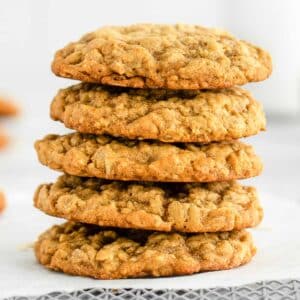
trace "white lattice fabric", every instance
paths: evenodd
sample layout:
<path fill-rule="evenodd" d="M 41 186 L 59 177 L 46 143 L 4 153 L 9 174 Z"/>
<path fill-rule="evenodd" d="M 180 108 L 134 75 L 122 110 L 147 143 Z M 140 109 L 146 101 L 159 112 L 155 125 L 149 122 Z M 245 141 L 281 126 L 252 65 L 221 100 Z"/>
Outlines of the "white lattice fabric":
<path fill-rule="evenodd" d="M 275 299 L 296 300 L 300 299 L 300 280 L 291 280 L 287 281 L 273 281 L 259 282 L 252 284 L 235 287 L 192 290 L 191 289 L 187 290 L 173 290 L 165 289 L 161 290 L 143 289 L 92 289 L 80 290 L 69 293 L 61 292 L 52 292 L 44 295 L 28 297 L 22 297 L 22 296 L 6 298 L 3 300 L 71 300 L 75 299 L 86 300 L 107 299 L 124 300 L 134 299 L 143 300 L 143 299 L 148 300 L 156 299 L 161 300 L 173 300 L 177 299 L 184 300 L 202 299 L 207 300 L 213 299 L 232 300 L 230 299 L 239 300 L 252 299 L 256 300 L 263 299 Z"/>

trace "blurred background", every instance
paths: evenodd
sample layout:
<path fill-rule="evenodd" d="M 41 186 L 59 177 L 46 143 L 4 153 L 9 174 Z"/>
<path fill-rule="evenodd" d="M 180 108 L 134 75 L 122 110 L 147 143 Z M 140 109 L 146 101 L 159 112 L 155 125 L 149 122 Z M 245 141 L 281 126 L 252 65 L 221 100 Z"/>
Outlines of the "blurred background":
<path fill-rule="evenodd" d="M 263 103 L 269 120 L 268 131 L 246 140 L 254 145 L 265 161 L 266 168 L 264 175 L 254 180 L 255 184 L 265 190 L 287 196 L 294 196 L 299 181 L 300 151 L 300 132 L 298 123 L 300 108 L 300 20 L 299 16 L 300 2 L 296 0 L 281 1 L 273 0 L 253 0 L 249 1 L 231 0 L 175 0 L 171 1 L 153 0 L 149 1 L 133 0 L 122 1 L 112 0 L 108 1 L 90 0 L 81 1 L 71 0 L 56 1 L 52 0 L 0 0 L 0 95 L 9 95 L 21 108 L 21 113 L 18 118 L 2 122 L 11 137 L 10 146 L 0 153 L 0 187 L 9 192 L 15 189 L 31 195 L 37 184 L 55 178 L 58 174 L 38 164 L 33 147 L 34 140 L 50 133 L 61 133 L 67 130 L 60 124 L 49 119 L 49 105 L 58 89 L 76 83 L 73 81 L 55 77 L 49 69 L 55 51 L 71 41 L 77 39 L 83 34 L 104 25 L 121 25 L 141 22 L 168 23 L 185 23 L 224 28 L 240 38 L 247 40 L 268 50 L 272 55 L 274 63 L 274 71 L 270 79 L 264 82 L 250 84 L 245 87 L 251 90 L 256 98 Z M 23 199 L 31 203 L 30 199 Z"/>

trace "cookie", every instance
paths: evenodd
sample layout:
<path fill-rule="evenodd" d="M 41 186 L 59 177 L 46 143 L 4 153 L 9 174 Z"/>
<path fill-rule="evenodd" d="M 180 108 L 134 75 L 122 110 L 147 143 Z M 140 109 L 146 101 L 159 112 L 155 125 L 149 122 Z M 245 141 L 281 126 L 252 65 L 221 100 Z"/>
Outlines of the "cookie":
<path fill-rule="evenodd" d="M 72 133 L 67 135 L 49 135 L 35 143 L 35 148 L 41 163 L 55 170 L 63 171 L 68 174 L 86 177 L 94 177 L 117 180 L 158 181 L 193 182 L 225 181 L 233 179 L 246 178 L 258 175 L 262 170 L 262 162 L 256 155 L 252 147 L 238 141 L 215 143 L 205 145 L 199 144 L 170 144 L 152 141 L 123 140 L 107 136 Z"/>
<path fill-rule="evenodd" d="M 0 98 L 0 117 L 3 116 L 14 116 L 18 114 L 18 109 L 16 105 L 11 101 Z"/>
<path fill-rule="evenodd" d="M 108 87 L 91 84 L 78 84 L 58 92 L 51 105 L 51 117 L 55 120 L 62 121 L 66 126 L 82 133 L 105 134 L 133 139 L 155 139 L 167 142 L 195 142 L 208 143 L 214 141 L 220 141 L 236 139 L 256 134 L 260 131 L 265 129 L 266 123 L 265 116 L 261 105 L 253 99 L 250 93 L 239 88 L 220 90 L 187 91 L 130 89 L 114 87 Z"/>
<path fill-rule="evenodd" d="M 7 136 L 1 127 L 0 128 L 0 149 L 4 148 L 7 144 L 8 142 L 8 138 Z"/>
<path fill-rule="evenodd" d="M 171 25 L 140 24 L 122 27 L 113 26 L 101 28 L 97 31 L 86 34 L 80 40 L 71 43 L 56 53 L 52 66 L 53 72 L 59 76 L 90 82 L 127 87 L 142 88 L 193 89 L 220 88 L 226 88 L 251 82 L 265 80 L 272 72 L 272 63 L 269 54 L 260 48 L 244 41 L 238 40 L 228 33 L 218 30 L 192 25 Z"/>
<path fill-rule="evenodd" d="M 0 213 L 4 211 L 2 210 L 4 210 L 6 206 L 5 196 L 0 190 Z"/>
<path fill-rule="evenodd" d="M 36 191 L 34 201 L 36 207 L 50 215 L 84 223 L 88 223 L 103 226 L 142 229 L 161 231 L 197 232 L 207 232 L 228 231 L 256 226 L 262 220 L 263 214 L 256 191 L 253 187 L 242 186 L 235 181 L 212 183 L 162 183 L 109 181 L 93 178 L 87 178 L 63 175 L 53 184 L 42 184 Z"/>
<path fill-rule="evenodd" d="M 178 275 L 185 275 L 199 272 L 230 269 L 244 264 L 250 261 L 255 254 L 256 250 L 250 234 L 244 230 L 220 233 L 191 234 L 167 233 L 160 233 L 148 231 L 142 231 L 114 229 L 107 229 L 92 225 L 68 222 L 62 225 L 53 227 L 40 236 L 34 247 L 37 259 L 41 264 L 50 269 L 71 274 L 103 279 L 133 278 L 140 277 L 156 277 Z"/>

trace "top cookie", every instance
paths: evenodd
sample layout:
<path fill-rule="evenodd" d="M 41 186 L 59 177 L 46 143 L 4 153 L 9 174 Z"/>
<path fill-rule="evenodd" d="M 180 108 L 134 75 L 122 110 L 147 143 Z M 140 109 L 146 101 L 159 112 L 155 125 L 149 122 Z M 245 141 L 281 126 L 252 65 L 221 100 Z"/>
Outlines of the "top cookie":
<path fill-rule="evenodd" d="M 71 43 L 56 53 L 52 66 L 53 72 L 59 76 L 76 79 L 83 81 L 128 87 L 141 88 L 196 89 L 219 88 L 226 88 L 251 82 L 264 80 L 270 75 L 272 68 L 271 58 L 267 52 L 247 42 L 239 40 L 225 32 L 193 25 L 169 25 L 139 24 L 123 27 L 112 26 L 101 28 L 94 32 L 84 35 L 79 41 Z"/>

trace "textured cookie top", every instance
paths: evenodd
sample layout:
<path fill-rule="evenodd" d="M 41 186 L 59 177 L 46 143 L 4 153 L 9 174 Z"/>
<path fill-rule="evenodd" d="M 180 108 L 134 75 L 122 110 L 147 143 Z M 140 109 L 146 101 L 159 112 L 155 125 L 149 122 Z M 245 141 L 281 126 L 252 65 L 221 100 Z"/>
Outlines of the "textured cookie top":
<path fill-rule="evenodd" d="M 249 43 L 237 39 L 225 32 L 193 25 L 166 25 L 141 24 L 124 27 L 104 27 L 83 36 L 79 41 L 71 43 L 56 53 L 52 66 L 52 70 L 56 75 L 90 82 L 139 88 L 197 89 L 210 88 L 225 88 L 243 84 L 248 82 L 264 80 L 270 75 L 272 67 L 271 58 L 267 52 Z"/>
<path fill-rule="evenodd" d="M 107 134 L 115 136 L 120 136 L 131 139 L 155 139 L 167 142 L 199 142 L 204 143 L 235 139 L 256 134 L 261 130 L 265 129 L 266 121 L 262 106 L 254 100 L 250 93 L 239 88 L 235 88 L 219 90 L 198 90 L 190 91 L 182 90 L 178 91 L 157 89 L 133 89 L 103 86 L 92 84 L 78 84 L 58 92 L 51 105 L 51 117 L 55 120 L 60 120 L 68 127 L 83 133 L 100 134 Z"/>
<path fill-rule="evenodd" d="M 78 177 L 63 174 L 54 184 L 43 184 L 37 189 L 34 199 L 35 206 L 50 215 L 84 223 L 89 223 L 101 226 L 109 226 L 125 228 L 147 229 L 161 231 L 202 232 L 208 232 L 227 231 L 255 226 L 261 221 L 263 214 L 255 188 L 242 186 L 236 182 L 200 183 L 164 183 L 107 181 L 99 179 Z"/>
<path fill-rule="evenodd" d="M 55 226 L 40 236 L 35 245 L 35 252 L 39 262 L 49 268 L 67 273 L 105 279 L 127 278 L 132 277 L 165 276 L 189 274 L 202 271 L 220 270 L 236 267 L 249 261 L 256 251 L 250 234 L 245 231 L 235 231 L 231 232 L 187 235 L 176 233 L 154 233 L 147 231 L 121 230 L 109 230 L 96 226 L 72 223 L 66 223 L 59 226 Z"/>
<path fill-rule="evenodd" d="M 222 181 L 240 178 L 245 178 L 258 175 L 262 169 L 262 164 L 260 160 L 255 154 L 252 147 L 238 141 L 215 143 L 205 145 L 197 144 L 170 144 L 153 141 L 122 140 L 110 137 L 76 133 L 61 136 L 55 135 L 49 135 L 34 144 L 41 163 L 53 169 L 63 171 L 68 174 L 86 177 L 95 177 L 107 179 L 123 180 L 154 181 L 199 182 Z"/>

